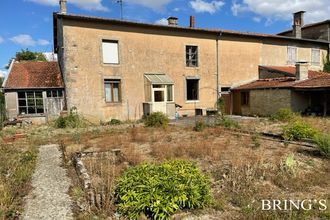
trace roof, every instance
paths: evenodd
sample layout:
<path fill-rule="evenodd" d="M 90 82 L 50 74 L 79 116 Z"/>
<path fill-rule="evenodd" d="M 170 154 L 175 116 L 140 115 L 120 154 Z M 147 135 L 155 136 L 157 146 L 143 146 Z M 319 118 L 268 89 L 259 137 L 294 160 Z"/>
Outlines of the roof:
<path fill-rule="evenodd" d="M 317 26 L 325 24 L 330 24 L 330 19 L 326 20 L 314 23 L 307 24 L 302 27 L 302 29 L 308 29 L 308 28 Z M 293 30 L 294 29 L 289 29 L 291 30 L 288 30 L 278 33 L 278 35 L 286 34 L 292 32 Z"/>
<path fill-rule="evenodd" d="M 330 74 L 328 73 L 313 71 L 309 71 L 308 79 L 300 81 L 297 81 L 294 75 L 276 78 L 262 79 L 257 80 L 250 83 L 239 86 L 232 90 L 247 90 L 264 89 L 277 88 L 300 89 L 315 89 L 330 88 Z M 263 68 L 276 69 L 288 73 L 286 74 L 291 74 L 295 73 L 295 67 L 267 67 L 263 66 Z"/>
<path fill-rule="evenodd" d="M 289 77 L 295 77 L 296 71 L 296 67 L 294 66 L 259 66 L 259 68 L 264 69 L 270 72 L 277 72 L 282 73 Z M 308 76 L 309 78 L 313 78 L 321 75 L 325 73 L 318 71 L 308 70 Z"/>
<path fill-rule="evenodd" d="M 64 88 L 64 85 L 61 72 L 59 66 L 57 62 L 30 61 L 24 61 L 20 62 L 14 62 L 9 73 L 7 78 L 3 86 L 4 89 L 26 89 L 47 88 Z"/>
<path fill-rule="evenodd" d="M 237 31 L 220 29 L 194 28 L 190 27 L 185 27 L 173 25 L 166 25 L 145 23 L 133 21 L 121 20 L 105 18 L 92 16 L 87 16 L 72 14 L 68 14 L 54 13 L 53 15 L 54 21 L 53 19 L 54 29 L 54 48 L 57 52 L 57 18 L 64 18 L 64 19 L 80 21 L 102 23 L 118 25 L 122 25 L 127 27 L 130 26 L 153 29 L 160 29 L 174 31 L 192 32 L 199 33 L 209 34 L 214 36 L 214 38 L 218 38 L 221 36 L 242 36 L 254 38 L 273 39 L 293 41 L 297 42 L 298 41 L 319 43 L 322 44 L 328 44 L 328 42 L 323 40 L 316 40 L 310 39 L 298 38 L 287 36 L 283 36 L 272 34 L 268 34 L 248 32 Z"/>
<path fill-rule="evenodd" d="M 145 77 L 153 84 L 174 84 L 173 80 L 166 75 L 164 74 L 145 74 Z"/>

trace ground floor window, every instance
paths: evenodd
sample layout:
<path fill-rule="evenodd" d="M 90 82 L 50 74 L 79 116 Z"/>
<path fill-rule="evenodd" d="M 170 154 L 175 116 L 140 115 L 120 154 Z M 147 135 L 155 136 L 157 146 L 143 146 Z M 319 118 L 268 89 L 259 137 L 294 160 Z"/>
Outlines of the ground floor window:
<path fill-rule="evenodd" d="M 241 105 L 249 105 L 250 95 L 248 91 L 244 91 L 246 92 L 241 92 Z"/>
<path fill-rule="evenodd" d="M 194 101 L 199 100 L 199 79 L 186 79 L 186 97 L 187 101 Z"/>
<path fill-rule="evenodd" d="M 51 90 L 47 91 L 47 97 L 50 98 L 63 98 L 63 90 Z"/>
<path fill-rule="evenodd" d="M 106 79 L 104 81 L 105 97 L 105 101 L 109 103 L 116 103 L 121 102 L 121 88 L 120 90 L 121 85 L 120 80 Z"/>
<path fill-rule="evenodd" d="M 19 114 L 40 114 L 44 113 L 44 109 L 43 100 L 42 91 L 21 91 L 23 92 L 18 92 L 18 100 Z"/>

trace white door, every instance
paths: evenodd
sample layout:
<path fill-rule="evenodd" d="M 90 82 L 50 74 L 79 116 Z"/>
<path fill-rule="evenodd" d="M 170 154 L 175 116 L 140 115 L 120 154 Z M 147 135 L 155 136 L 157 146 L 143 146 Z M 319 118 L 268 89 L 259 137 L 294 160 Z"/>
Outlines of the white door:
<path fill-rule="evenodd" d="M 167 96 L 165 88 L 165 86 L 156 86 L 159 88 L 152 88 L 152 112 L 163 112 L 165 115 L 166 113 L 166 104 Z"/>

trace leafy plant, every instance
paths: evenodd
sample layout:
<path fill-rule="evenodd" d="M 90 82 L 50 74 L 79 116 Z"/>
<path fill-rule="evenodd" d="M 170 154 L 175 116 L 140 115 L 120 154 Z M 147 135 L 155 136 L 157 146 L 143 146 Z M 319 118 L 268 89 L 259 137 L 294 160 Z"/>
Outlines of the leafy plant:
<path fill-rule="evenodd" d="M 120 125 L 122 122 L 120 120 L 116 119 L 111 119 L 109 123 L 109 125 Z"/>
<path fill-rule="evenodd" d="M 330 73 L 330 60 L 325 57 L 324 56 L 323 63 L 324 63 L 323 72 L 325 72 Z"/>
<path fill-rule="evenodd" d="M 30 49 L 25 49 L 27 50 L 23 50 L 20 52 L 16 53 L 16 57 L 20 60 L 24 60 L 39 61 L 46 61 L 46 59 L 44 55 L 40 52 L 33 52 L 28 50 Z"/>
<path fill-rule="evenodd" d="M 195 131 L 200 132 L 198 131 L 203 131 L 207 126 L 204 121 L 197 121 L 195 125 L 194 130 Z"/>
<path fill-rule="evenodd" d="M 192 209 L 201 208 L 211 203 L 210 186 L 210 180 L 204 175 L 200 171 L 196 164 L 188 161 L 180 160 L 174 160 L 165 162 L 161 164 L 144 164 L 129 169 L 119 178 L 115 193 L 119 213 L 123 214 L 129 219 L 137 219 L 141 213 L 153 219 L 170 219 L 171 214 L 180 209 Z"/>
<path fill-rule="evenodd" d="M 252 147 L 254 148 L 256 148 L 260 147 L 261 143 L 260 142 L 260 137 L 258 133 L 256 132 L 254 132 L 251 137 L 252 145 L 253 143 Z"/>
<path fill-rule="evenodd" d="M 226 113 L 225 112 L 225 102 L 223 97 L 219 98 L 217 102 L 217 106 L 221 113 L 222 114 Z"/>
<path fill-rule="evenodd" d="M 148 127 L 167 127 L 168 123 L 169 123 L 169 119 L 168 118 L 164 113 L 160 112 L 156 112 L 152 113 L 145 118 L 145 125 Z"/>
<path fill-rule="evenodd" d="M 277 112 L 270 116 L 270 120 L 275 121 L 281 121 L 286 122 L 292 120 L 297 116 L 296 113 L 295 113 L 290 110 L 292 109 L 282 108 L 277 111 Z"/>
<path fill-rule="evenodd" d="M 297 120 L 283 127 L 283 135 L 284 139 L 289 140 L 296 140 L 309 139 L 313 139 L 317 133 L 317 131 L 312 127 L 308 124 L 300 120 Z"/>
<path fill-rule="evenodd" d="M 228 128 L 239 128 L 240 126 L 238 122 L 226 116 L 222 116 L 218 118 L 216 122 L 216 125 L 221 126 Z"/>
<path fill-rule="evenodd" d="M 316 135 L 314 139 L 315 142 L 322 155 L 328 158 L 330 158 L 330 134 L 325 134 L 321 135 Z"/>

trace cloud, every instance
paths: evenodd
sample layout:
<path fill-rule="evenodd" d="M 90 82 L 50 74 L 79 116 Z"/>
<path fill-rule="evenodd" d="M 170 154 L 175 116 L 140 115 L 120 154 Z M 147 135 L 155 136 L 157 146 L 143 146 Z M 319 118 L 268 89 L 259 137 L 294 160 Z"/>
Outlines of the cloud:
<path fill-rule="evenodd" d="M 261 22 L 261 18 L 259 17 L 253 17 L 252 20 L 257 23 L 260 23 Z"/>
<path fill-rule="evenodd" d="M 106 7 L 102 5 L 102 0 L 68 0 L 67 2 L 74 5 L 79 8 L 86 10 L 92 11 L 106 11 L 110 10 Z M 51 6 L 58 6 L 59 8 L 59 0 L 24 0 L 27 1 L 32 2 L 44 5 Z"/>
<path fill-rule="evenodd" d="M 6 76 L 8 72 L 4 70 L 0 70 L 0 77 L 2 78 Z"/>
<path fill-rule="evenodd" d="M 145 7 L 149 8 L 155 11 L 159 11 L 163 10 L 166 5 L 173 1 L 174 0 L 138 0 L 140 1 L 132 0 L 127 0 L 123 2 L 126 2 L 130 4 L 134 4 L 141 5 Z"/>
<path fill-rule="evenodd" d="M 50 43 L 50 42 L 44 39 L 42 39 L 34 40 L 30 35 L 26 34 L 22 34 L 15 36 L 9 39 L 16 44 L 23 46 L 35 46 L 37 45 L 42 46 L 49 45 Z"/>
<path fill-rule="evenodd" d="M 241 13 L 248 12 L 252 12 L 257 15 L 268 19 L 275 20 L 292 20 L 292 13 L 303 10 L 307 12 L 305 15 L 305 19 L 306 23 L 314 22 L 328 19 L 330 12 L 329 0 L 316 0 L 312 1 L 304 0 L 297 0 L 293 1 L 281 0 L 268 1 L 262 0 L 242 0 L 238 1 L 233 1 L 231 8 L 232 13 L 236 16 Z"/>
<path fill-rule="evenodd" d="M 191 7 L 193 8 L 195 12 L 199 13 L 203 13 L 206 12 L 212 14 L 213 14 L 219 10 L 221 9 L 221 8 L 225 3 L 222 1 L 213 1 L 209 2 L 201 0 L 194 0 L 189 2 Z"/>
<path fill-rule="evenodd" d="M 0 44 L 4 42 L 4 38 L 0 36 Z"/>
<path fill-rule="evenodd" d="M 160 19 L 156 21 L 155 20 L 155 24 L 162 25 L 168 25 L 168 20 L 166 18 L 162 18 Z"/>

